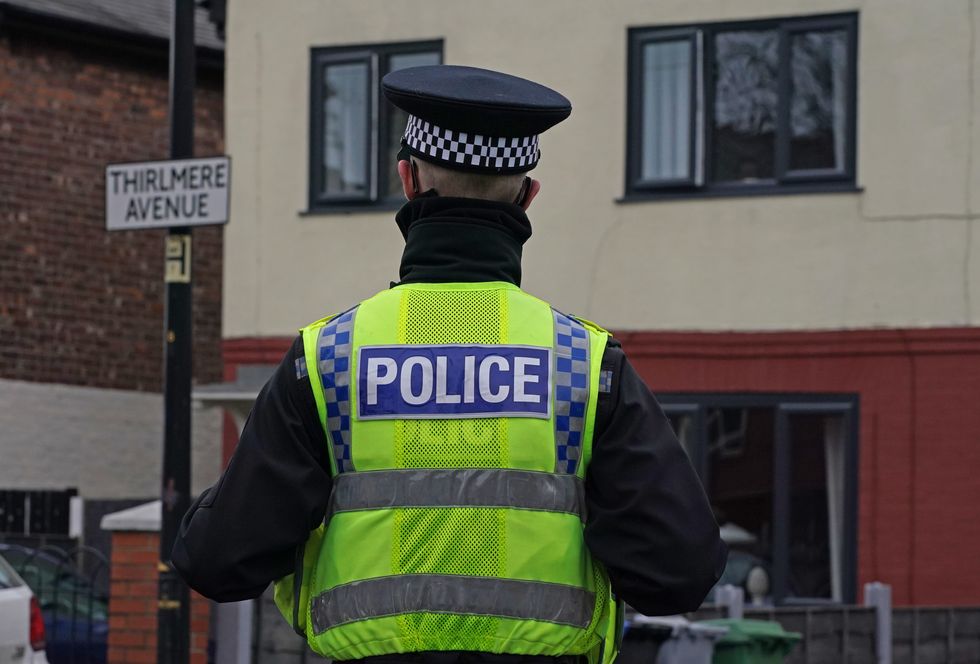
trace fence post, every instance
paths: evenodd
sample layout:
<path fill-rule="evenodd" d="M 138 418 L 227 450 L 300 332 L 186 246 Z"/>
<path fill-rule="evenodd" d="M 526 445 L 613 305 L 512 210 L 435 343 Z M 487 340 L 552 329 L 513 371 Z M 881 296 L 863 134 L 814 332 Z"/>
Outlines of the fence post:
<path fill-rule="evenodd" d="M 742 619 L 744 615 L 744 591 L 741 587 L 737 587 L 733 585 L 727 584 L 719 587 L 716 591 L 716 603 L 725 608 L 726 617 L 733 619 Z"/>
<path fill-rule="evenodd" d="M 864 590 L 864 605 L 875 609 L 876 627 L 876 657 L 878 664 L 892 664 L 892 622 L 891 599 L 891 586 L 878 582 L 865 583 Z"/>

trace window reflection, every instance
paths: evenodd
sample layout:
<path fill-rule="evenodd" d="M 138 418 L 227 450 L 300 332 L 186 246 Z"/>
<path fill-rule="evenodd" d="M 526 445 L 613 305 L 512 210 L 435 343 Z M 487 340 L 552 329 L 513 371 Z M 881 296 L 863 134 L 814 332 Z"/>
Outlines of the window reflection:
<path fill-rule="evenodd" d="M 367 62 L 327 65 L 324 73 L 325 93 L 324 110 L 323 191 L 329 195 L 344 194 L 363 195 L 368 193 L 368 173 L 367 169 L 368 147 L 367 123 L 369 118 L 368 107 L 368 80 L 369 72 Z"/>
<path fill-rule="evenodd" d="M 847 53 L 845 31 L 835 31 L 798 33 L 792 37 L 792 96 L 790 108 L 790 170 L 829 169 L 840 170 L 844 168 L 845 145 Z"/>
<path fill-rule="evenodd" d="M 696 433 L 694 417 L 688 414 L 672 413 L 668 413 L 667 416 L 674 433 L 688 457 L 696 467 L 695 458 Z"/>
<path fill-rule="evenodd" d="M 801 597 L 824 598 L 843 601 L 842 552 L 844 496 L 844 464 L 845 434 L 843 417 L 818 414 L 807 415 L 793 415 L 790 419 L 791 470 L 790 475 L 790 508 L 792 517 L 789 524 L 789 594 Z"/>
<path fill-rule="evenodd" d="M 714 37 L 715 65 L 712 162 L 714 179 L 720 181 L 750 181 L 775 178 L 774 159 L 778 104 L 778 32 L 774 30 L 721 32 Z"/>
<path fill-rule="evenodd" d="M 774 414 L 773 408 L 712 408 L 707 410 L 706 420 L 708 452 L 706 490 L 731 553 L 720 584 L 732 584 L 746 589 L 746 600 L 764 601 L 768 588 L 758 597 L 753 598 L 748 585 L 750 574 L 759 577 L 760 571 L 767 580 L 772 576 L 771 558 L 773 499 Z"/>
<path fill-rule="evenodd" d="M 648 181 L 684 180 L 690 177 L 691 117 L 692 48 L 690 39 L 655 42 L 643 46 L 642 64 L 643 68 L 642 109 L 643 115 L 641 177 Z"/>

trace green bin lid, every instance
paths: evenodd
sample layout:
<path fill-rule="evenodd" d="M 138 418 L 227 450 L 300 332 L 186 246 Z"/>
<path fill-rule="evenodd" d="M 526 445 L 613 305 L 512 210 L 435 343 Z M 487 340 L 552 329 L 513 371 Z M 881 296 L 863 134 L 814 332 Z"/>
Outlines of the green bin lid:
<path fill-rule="evenodd" d="M 720 641 L 718 645 L 728 645 L 743 644 L 751 642 L 772 641 L 783 643 L 794 644 L 803 639 L 800 633 L 786 631 L 779 622 L 747 619 L 717 619 L 713 620 L 701 621 L 705 624 L 729 628 L 728 632 Z"/>

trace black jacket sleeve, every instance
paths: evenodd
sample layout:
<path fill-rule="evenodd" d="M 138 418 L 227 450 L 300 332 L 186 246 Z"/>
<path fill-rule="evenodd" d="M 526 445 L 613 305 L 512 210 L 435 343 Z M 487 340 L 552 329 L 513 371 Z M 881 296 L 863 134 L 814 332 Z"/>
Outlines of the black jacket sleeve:
<path fill-rule="evenodd" d="M 638 611 L 648 615 L 668 615 L 696 610 L 723 571 L 728 549 L 721 540 L 719 530 L 701 484 L 659 404 L 624 355 L 617 342 L 612 340 L 604 353 L 602 370 L 612 372 L 611 392 L 599 395 L 594 451 L 586 479 L 587 520 L 585 538 L 592 555 L 605 565 L 616 595 Z"/>
<path fill-rule="evenodd" d="M 326 437 L 319 422 L 308 377 L 297 378 L 295 360 L 303 355 L 302 338 L 298 338 L 256 400 L 231 461 L 218 482 L 195 501 L 183 519 L 173 548 L 172 563 L 189 586 L 203 595 L 217 601 L 236 601 L 258 597 L 270 582 L 293 572 L 296 550 L 323 520 L 331 487 Z"/>

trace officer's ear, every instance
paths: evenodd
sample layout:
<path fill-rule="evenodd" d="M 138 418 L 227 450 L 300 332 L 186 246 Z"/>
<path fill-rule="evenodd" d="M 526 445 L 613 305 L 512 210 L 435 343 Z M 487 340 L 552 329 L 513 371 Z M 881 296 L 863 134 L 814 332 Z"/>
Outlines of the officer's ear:
<path fill-rule="evenodd" d="M 535 179 L 530 179 L 530 184 L 525 195 L 524 195 L 522 200 L 518 203 L 525 211 L 529 208 L 530 204 L 540 191 L 541 187 L 541 182 Z"/>
<path fill-rule="evenodd" d="M 403 191 L 406 199 L 410 201 L 417 197 L 419 192 L 419 188 L 417 182 L 417 176 L 413 171 L 410 161 L 406 160 L 398 160 L 397 167 L 398 174 L 403 186 Z"/>

